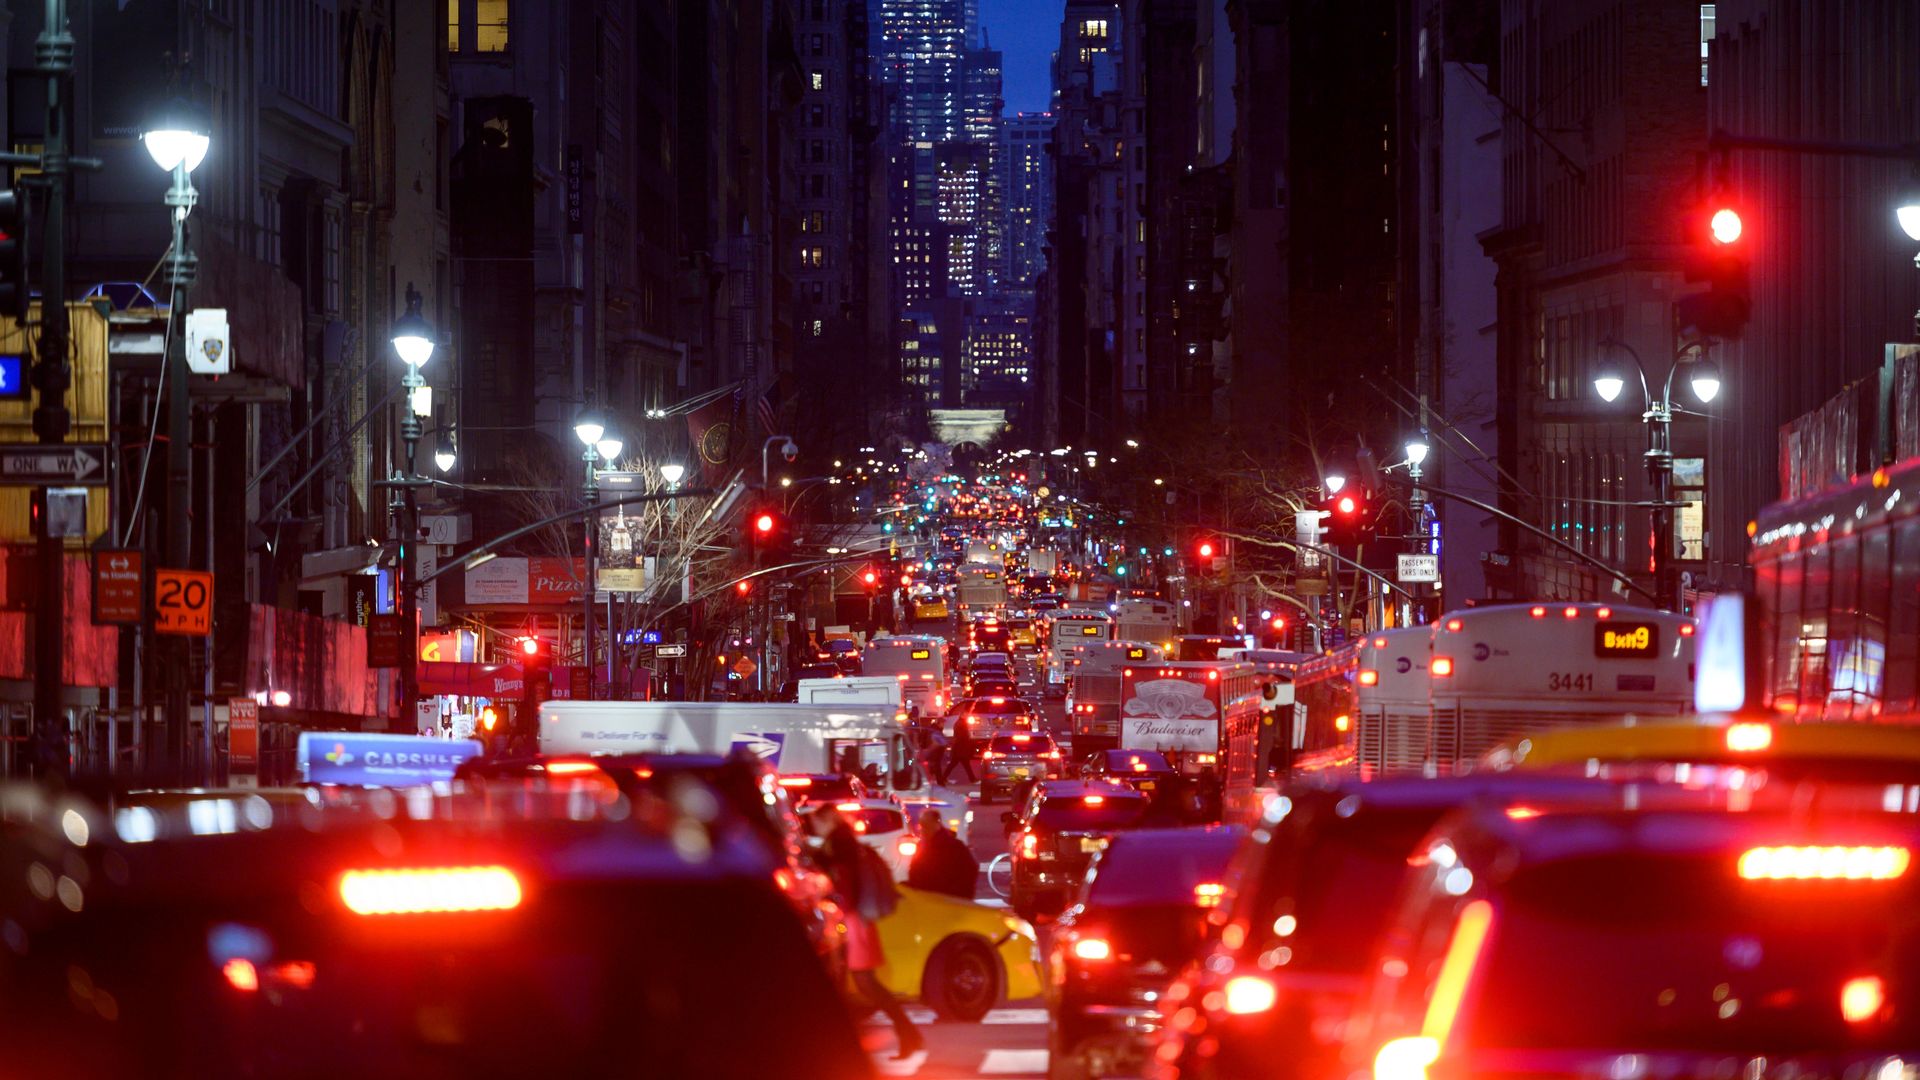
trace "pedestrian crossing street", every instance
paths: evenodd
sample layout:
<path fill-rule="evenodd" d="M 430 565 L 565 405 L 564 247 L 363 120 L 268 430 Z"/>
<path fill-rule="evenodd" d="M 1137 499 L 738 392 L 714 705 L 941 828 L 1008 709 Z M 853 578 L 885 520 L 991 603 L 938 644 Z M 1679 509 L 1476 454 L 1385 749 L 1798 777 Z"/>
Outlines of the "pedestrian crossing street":
<path fill-rule="evenodd" d="M 994 1078 L 998 1080 L 1045 1077 L 1047 1068 L 1046 1033 L 1047 1012 L 1042 1008 L 1007 1007 L 993 1010 L 978 1024 L 938 1023 L 930 1010 L 909 1005 L 906 1012 L 927 1039 L 927 1049 L 900 1060 L 893 1059 L 894 1037 L 887 1022 L 876 1015 L 863 1029 L 862 1040 L 873 1059 L 876 1074 L 885 1077 L 917 1077 L 957 1080 L 964 1078 Z"/>

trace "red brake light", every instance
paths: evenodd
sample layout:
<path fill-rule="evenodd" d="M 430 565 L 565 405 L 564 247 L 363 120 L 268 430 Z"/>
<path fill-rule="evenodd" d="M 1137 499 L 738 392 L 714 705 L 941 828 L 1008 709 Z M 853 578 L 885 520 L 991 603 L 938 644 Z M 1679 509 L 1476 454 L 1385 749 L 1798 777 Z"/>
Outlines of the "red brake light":
<path fill-rule="evenodd" d="M 1338 714 L 1334 719 L 1334 726 L 1336 731 L 1340 733 L 1344 733 L 1350 730 L 1351 724 L 1351 719 L 1350 714 Z"/>
<path fill-rule="evenodd" d="M 1431 661 L 1430 674 L 1434 677 L 1449 677 L 1453 674 L 1454 662 L 1450 657 L 1437 656 Z"/>
<path fill-rule="evenodd" d="M 856 812 L 862 809 L 861 804 L 856 801 L 849 801 L 836 804 L 836 809 L 843 812 Z"/>
<path fill-rule="evenodd" d="M 598 766 L 591 762 L 571 761 L 548 762 L 544 768 L 548 775 L 558 776 L 579 775 L 598 771 Z"/>
<path fill-rule="evenodd" d="M 1892 846 L 1780 846 L 1751 848 L 1742 854 L 1737 863 L 1738 876 L 1748 880 L 1888 880 L 1902 877 L 1910 866 L 1911 854 L 1908 848 Z"/>
<path fill-rule="evenodd" d="M 1038 841 L 1036 836 L 1030 832 L 1022 833 L 1020 841 L 1020 853 L 1022 857 L 1031 858 L 1035 856 L 1037 852 Z"/>
<path fill-rule="evenodd" d="M 1461 630 L 1463 625 L 1462 620 L 1454 618 L 1446 621 L 1445 628 L 1450 632 L 1457 632 Z M 1381 644 L 1384 645 L 1384 639 L 1381 639 Z"/>
<path fill-rule="evenodd" d="M 1106 798 L 1101 795 L 1086 795 L 1084 799 L 1085 804 L 1090 806 L 1103 804 Z"/>
<path fill-rule="evenodd" d="M 1112 955 L 1111 944 L 1106 939 L 1087 937 L 1075 941 L 1072 948 L 1074 956 L 1083 960 L 1102 961 L 1110 959 Z"/>
<path fill-rule="evenodd" d="M 787 787 L 810 787 L 813 781 L 810 777 L 799 776 L 797 777 L 782 777 L 778 779 L 778 783 L 782 786 Z"/>
<path fill-rule="evenodd" d="M 1531 609 L 1530 613 L 1532 617 L 1537 618 L 1544 617 L 1546 610 L 1544 606 L 1536 606 Z"/>
<path fill-rule="evenodd" d="M 1770 747 L 1773 739 L 1773 730 L 1770 724 L 1762 722 L 1739 722 L 1730 725 L 1725 732 L 1725 740 L 1728 751 L 1738 753 L 1764 751 Z"/>
<path fill-rule="evenodd" d="M 403 869 L 364 869 L 347 871 L 339 880 L 338 891 L 344 906 L 358 915 L 406 914 L 508 910 L 520 906 L 523 894 L 518 878 L 504 866 L 488 866 Z"/>
<path fill-rule="evenodd" d="M 1693 636 L 1696 630 L 1695 624 L 1691 623 L 1684 623 L 1679 626 L 1678 631 L 1679 635 L 1683 637 L 1688 637 Z"/>
<path fill-rule="evenodd" d="M 1578 608 L 1573 606 L 1569 606 L 1563 609 L 1563 616 L 1569 619 L 1576 618 L 1579 613 Z"/>
<path fill-rule="evenodd" d="M 1363 669 L 1358 672 L 1358 684 L 1364 686 L 1372 686 L 1377 684 L 1379 680 L 1379 675 L 1378 671 L 1369 669 Z"/>
<path fill-rule="evenodd" d="M 1208 882 L 1195 885 L 1193 892 L 1196 905 L 1202 907 L 1216 907 L 1220 905 L 1225 892 L 1224 884 Z"/>
<path fill-rule="evenodd" d="M 898 843 L 898 851 L 902 857 L 911 858 L 917 853 L 918 845 L 918 841 L 911 838 L 903 838 Z"/>
<path fill-rule="evenodd" d="M 1233 1015 L 1247 1015 L 1265 1012 L 1273 1008 L 1277 1001 L 1277 989 L 1271 981 L 1260 976 L 1244 975 L 1229 979 L 1223 988 L 1223 998 L 1225 1011 Z"/>
<path fill-rule="evenodd" d="M 1843 1018 L 1849 1023 L 1859 1024 L 1875 1019 L 1880 1015 L 1886 1003 L 1886 990 L 1884 981 L 1879 976 L 1863 976 L 1850 979 L 1842 986 L 1840 1005 Z"/>

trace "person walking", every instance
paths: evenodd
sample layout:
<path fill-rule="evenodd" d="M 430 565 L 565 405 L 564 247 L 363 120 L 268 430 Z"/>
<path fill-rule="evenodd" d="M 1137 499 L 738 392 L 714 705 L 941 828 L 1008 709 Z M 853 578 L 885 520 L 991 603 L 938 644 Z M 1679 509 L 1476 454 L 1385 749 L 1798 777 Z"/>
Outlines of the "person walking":
<path fill-rule="evenodd" d="M 977 781 L 972 765 L 975 744 L 971 734 L 971 725 L 968 717 L 962 716 L 956 720 L 954 737 L 948 752 L 941 776 L 941 784 L 946 786 L 948 777 L 956 764 L 964 769 L 969 783 Z"/>
<path fill-rule="evenodd" d="M 894 1028 L 897 1045 L 894 1057 L 901 1060 L 923 1050 L 926 1040 L 888 989 L 878 980 L 876 972 L 884 963 L 884 953 L 874 921 L 897 903 L 890 873 L 872 849 L 865 847 L 832 802 L 812 810 L 808 818 L 809 827 L 821 841 L 818 860 L 840 899 L 846 934 L 846 960 L 852 987 L 865 1001 L 885 1014 Z"/>
<path fill-rule="evenodd" d="M 973 900 L 979 865 L 972 852 L 944 823 L 938 810 L 929 808 L 922 811 L 919 818 L 919 847 L 910 864 L 906 884 L 914 888 L 945 894 L 969 901 Z"/>

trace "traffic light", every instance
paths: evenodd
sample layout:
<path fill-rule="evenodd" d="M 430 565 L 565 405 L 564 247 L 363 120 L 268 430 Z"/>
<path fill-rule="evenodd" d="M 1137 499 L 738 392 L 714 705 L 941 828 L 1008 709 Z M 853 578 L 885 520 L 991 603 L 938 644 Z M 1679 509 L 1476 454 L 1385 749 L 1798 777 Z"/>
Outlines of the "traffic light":
<path fill-rule="evenodd" d="M 28 315 L 31 293 L 27 270 L 27 243 L 28 215 L 22 192 L 10 189 L 0 191 L 0 314 L 10 315 L 17 320 L 25 320 Z"/>
<path fill-rule="evenodd" d="M 1216 561 L 1224 557 L 1225 551 L 1224 544 L 1217 538 L 1210 536 L 1202 536 L 1194 541 L 1191 547 L 1193 571 L 1198 574 L 1212 573 L 1216 567 Z"/>
<path fill-rule="evenodd" d="M 1319 508 L 1322 512 L 1322 544 L 1327 547 L 1352 547 L 1372 539 L 1377 512 L 1368 493 L 1356 485 L 1351 485 L 1324 500 Z"/>
<path fill-rule="evenodd" d="M 1689 216 L 1685 270 L 1686 280 L 1707 282 L 1707 289 L 1680 298 L 1675 305 L 1675 320 L 1681 333 L 1723 339 L 1737 338 L 1742 332 L 1751 312 L 1748 278 L 1749 245 L 1742 217 L 1737 208 L 1725 199 L 1712 199 Z"/>
<path fill-rule="evenodd" d="M 792 540 L 790 522 L 785 512 L 776 507 L 760 507 L 749 514 L 747 521 L 747 546 L 763 564 L 770 557 L 778 558 L 786 556 L 790 552 Z"/>
<path fill-rule="evenodd" d="M 860 580 L 865 589 L 870 592 L 876 591 L 879 580 L 879 572 L 872 567 L 867 567 L 860 573 Z"/>
<path fill-rule="evenodd" d="M 490 705 L 483 707 L 480 716 L 480 725 L 483 731 L 490 734 L 495 731 L 499 723 L 500 718 L 498 710 Z"/>

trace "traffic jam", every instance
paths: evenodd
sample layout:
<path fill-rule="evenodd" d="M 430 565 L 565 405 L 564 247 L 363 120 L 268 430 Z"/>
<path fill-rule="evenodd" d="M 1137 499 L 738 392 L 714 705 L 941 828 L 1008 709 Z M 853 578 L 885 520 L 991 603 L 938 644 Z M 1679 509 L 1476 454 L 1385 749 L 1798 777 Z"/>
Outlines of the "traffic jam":
<path fill-rule="evenodd" d="M 0 1009 L 6 1075 L 75 1077 L 990 1076 L 1428 1080 L 1472 1076 L 1560 1076 L 1599 1080 L 1913 1080 L 1920 1052 L 1920 733 L 1878 708 L 1897 671 L 1858 664 L 1819 690 L 1798 647 L 1806 593 L 1719 597 L 1700 617 L 1603 603 L 1487 603 L 1297 651 L 1201 624 L 1177 573 L 1111 575 L 1111 537 L 1052 517 L 1015 476 L 900 481 L 885 537 L 900 585 L 892 619 L 824 649 L 776 701 L 545 701 L 530 746 L 359 732 L 305 734 L 297 786 L 185 790 L 13 785 L 0 790 Z M 1757 551 L 1792 533 L 1801 560 L 1827 536 L 1792 532 L 1794 507 L 1778 507 Z"/>

